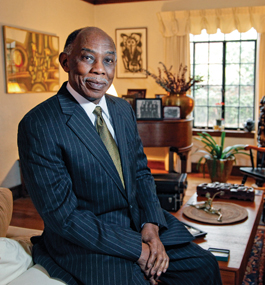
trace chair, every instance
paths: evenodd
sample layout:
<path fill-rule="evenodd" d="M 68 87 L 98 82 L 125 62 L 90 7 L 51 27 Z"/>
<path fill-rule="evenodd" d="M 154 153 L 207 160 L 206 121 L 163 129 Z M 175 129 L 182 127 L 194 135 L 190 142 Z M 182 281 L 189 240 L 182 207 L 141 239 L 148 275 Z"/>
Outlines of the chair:
<path fill-rule="evenodd" d="M 245 183 L 248 177 L 252 177 L 256 180 L 256 184 L 258 187 L 262 187 L 265 182 L 265 168 L 263 164 L 264 164 L 265 152 L 265 147 L 259 147 L 250 145 L 246 145 L 244 150 L 248 150 L 250 151 L 250 155 L 251 163 L 252 167 L 240 167 L 240 171 L 244 174 L 244 176 L 242 180 L 242 184 L 246 184 Z M 258 151 L 257 152 L 256 166 L 255 168 L 254 161 L 252 150 Z"/>

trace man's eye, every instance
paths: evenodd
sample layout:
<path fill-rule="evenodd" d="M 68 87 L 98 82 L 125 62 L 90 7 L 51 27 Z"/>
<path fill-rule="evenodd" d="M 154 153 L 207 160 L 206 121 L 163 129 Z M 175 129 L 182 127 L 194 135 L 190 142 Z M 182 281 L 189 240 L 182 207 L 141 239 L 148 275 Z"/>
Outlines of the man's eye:
<path fill-rule="evenodd" d="M 88 60 L 93 60 L 93 57 L 89 55 L 85 55 L 84 54 L 83 59 Z"/>
<path fill-rule="evenodd" d="M 110 64 L 114 62 L 115 61 L 111 58 L 107 58 L 105 59 L 106 63 Z"/>

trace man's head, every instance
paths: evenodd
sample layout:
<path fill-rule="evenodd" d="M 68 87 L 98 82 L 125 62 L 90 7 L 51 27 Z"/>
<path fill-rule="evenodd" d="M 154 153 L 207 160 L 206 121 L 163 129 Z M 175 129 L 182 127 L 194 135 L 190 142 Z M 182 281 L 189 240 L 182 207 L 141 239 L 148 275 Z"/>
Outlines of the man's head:
<path fill-rule="evenodd" d="M 71 87 L 81 95 L 94 103 L 98 103 L 101 98 L 105 93 L 113 81 L 116 63 L 116 49 L 113 41 L 105 32 L 98 28 L 92 27 L 89 27 L 81 29 L 75 31 L 68 36 L 64 49 L 59 58 L 61 66 L 68 74 L 68 79 Z"/>

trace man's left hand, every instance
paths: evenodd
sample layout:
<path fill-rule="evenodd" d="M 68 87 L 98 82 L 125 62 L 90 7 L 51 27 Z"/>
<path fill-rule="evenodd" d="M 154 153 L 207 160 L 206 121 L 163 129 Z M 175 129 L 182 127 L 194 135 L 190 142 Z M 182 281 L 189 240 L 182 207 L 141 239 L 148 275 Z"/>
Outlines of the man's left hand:
<path fill-rule="evenodd" d="M 150 248 L 150 254 L 149 258 L 147 262 L 147 268 L 150 269 L 150 276 L 147 276 L 148 278 L 157 280 L 160 276 L 163 273 L 161 272 L 165 273 L 169 265 L 169 258 L 161 241 L 159 237 L 159 228 L 157 225 L 150 223 L 146 223 L 143 227 L 141 233 L 143 242 L 148 244 Z"/>

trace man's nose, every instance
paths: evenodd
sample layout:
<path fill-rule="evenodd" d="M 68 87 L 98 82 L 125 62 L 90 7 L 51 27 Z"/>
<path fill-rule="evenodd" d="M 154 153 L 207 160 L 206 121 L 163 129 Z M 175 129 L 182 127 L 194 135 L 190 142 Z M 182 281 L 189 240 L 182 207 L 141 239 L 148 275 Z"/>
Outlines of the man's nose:
<path fill-rule="evenodd" d="M 93 73 L 100 74 L 105 74 L 105 69 L 104 65 L 100 60 L 96 60 L 96 62 L 95 60 L 92 66 L 91 72 Z"/>

